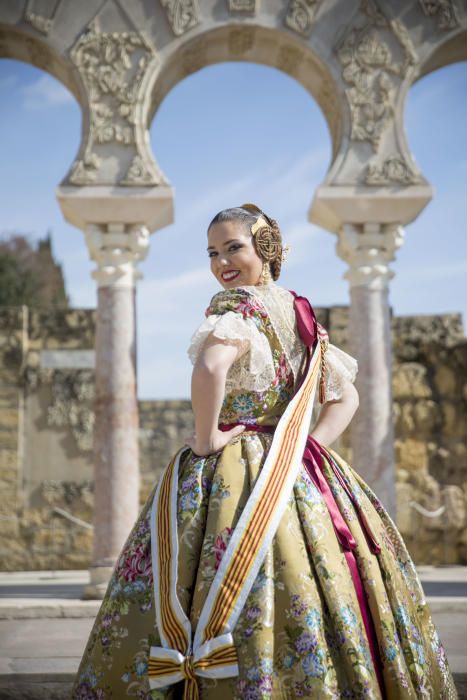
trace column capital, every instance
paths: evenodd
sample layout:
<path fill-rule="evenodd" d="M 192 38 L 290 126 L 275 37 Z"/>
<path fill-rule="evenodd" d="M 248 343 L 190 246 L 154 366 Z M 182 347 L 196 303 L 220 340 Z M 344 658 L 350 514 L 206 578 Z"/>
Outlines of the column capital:
<path fill-rule="evenodd" d="M 136 264 L 146 256 L 149 248 L 149 237 L 151 233 L 172 223 L 173 219 L 173 192 L 170 186 L 161 185 L 156 187 L 112 187 L 102 186 L 59 186 L 55 192 L 63 214 L 66 220 L 84 232 L 91 259 L 97 263 L 97 268 L 92 274 L 99 287 L 109 286 L 116 287 L 124 287 L 133 286 L 143 276 L 136 268 Z"/>
<path fill-rule="evenodd" d="M 142 273 L 136 269 L 136 264 L 146 257 L 149 247 L 149 231 L 146 226 L 139 224 L 127 225 L 120 223 L 109 223 L 106 225 L 88 224 L 84 233 L 91 259 L 97 263 L 97 269 L 93 271 L 91 276 L 95 279 L 99 287 L 103 286 L 124 287 L 133 286 L 137 280 L 142 278 Z"/>
<path fill-rule="evenodd" d="M 395 257 L 395 252 L 402 244 L 404 240 L 404 230 L 402 226 L 397 224 L 384 224 L 368 223 L 361 225 L 346 223 L 342 227 L 338 235 L 338 241 L 336 245 L 336 253 L 350 266 L 344 277 L 349 281 L 350 287 L 363 286 L 373 290 L 387 287 L 389 280 L 396 274 L 389 268 L 389 264 Z"/>
<path fill-rule="evenodd" d="M 391 224 L 396 223 L 405 225 L 414 220 L 431 200 L 433 192 L 430 184 L 420 184 L 405 186 L 380 186 L 370 187 L 359 185 L 331 185 L 323 184 L 317 188 L 314 198 L 308 213 L 308 219 L 315 224 L 333 233 L 339 233 L 343 225 L 349 222 L 354 224 L 365 225 L 369 222 L 374 222 L 378 224 Z"/>
<path fill-rule="evenodd" d="M 126 225 L 137 223 L 144 225 L 152 233 L 172 223 L 174 219 L 173 210 L 173 188 L 165 184 L 153 187 L 115 187 L 100 185 L 102 186 L 59 186 L 56 190 L 56 196 L 65 219 L 84 232 L 89 224 L 106 225 L 110 222 L 119 222 Z"/>

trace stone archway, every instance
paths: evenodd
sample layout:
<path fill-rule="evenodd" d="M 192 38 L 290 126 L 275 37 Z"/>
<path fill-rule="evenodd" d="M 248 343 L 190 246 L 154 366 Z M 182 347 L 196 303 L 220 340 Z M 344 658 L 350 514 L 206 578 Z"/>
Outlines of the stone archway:
<path fill-rule="evenodd" d="M 24 7 L 0 7 L 0 55 L 19 57 L 46 69 L 67 84 L 80 103 L 83 114 L 83 138 L 78 155 L 56 193 L 65 218 L 84 232 L 91 258 L 97 263 L 93 276 L 98 286 L 96 358 L 96 420 L 95 453 L 96 496 L 95 541 L 90 595 L 102 595 L 115 558 L 138 510 L 138 466 L 135 349 L 135 287 L 140 275 L 136 265 L 148 252 L 150 234 L 173 220 L 173 191 L 150 149 L 148 130 L 151 118 L 166 93 L 183 77 L 212 63 L 228 60 L 256 61 L 275 67 L 297 79 L 318 102 L 328 123 L 334 154 L 326 177 L 316 193 L 309 213 L 310 220 L 337 235 L 337 253 L 350 265 L 346 276 L 350 285 L 353 350 L 360 364 L 358 385 L 362 402 L 352 433 L 355 466 L 372 485 L 391 512 L 395 512 L 389 302 L 390 263 L 403 240 L 403 226 L 414 219 L 432 197 L 430 185 L 416 167 L 406 143 L 403 126 L 403 100 L 405 92 L 426 66 L 443 64 L 459 53 L 457 38 L 467 27 L 467 18 L 452 1 L 395 3 L 385 0 L 362 0 L 352 3 L 341 0 L 285 0 L 266 4 L 255 0 L 228 0 L 214 4 L 208 0 L 154 0 L 151 5 L 141 0 L 126 5 L 119 0 L 104 0 L 97 12 L 67 0 L 28 0 Z"/>

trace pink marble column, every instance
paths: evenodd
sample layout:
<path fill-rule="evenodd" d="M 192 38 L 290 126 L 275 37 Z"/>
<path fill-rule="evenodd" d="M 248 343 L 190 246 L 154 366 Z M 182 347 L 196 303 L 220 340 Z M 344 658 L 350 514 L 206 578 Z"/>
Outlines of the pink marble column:
<path fill-rule="evenodd" d="M 403 231 L 400 226 L 371 224 L 360 225 L 346 224 L 339 236 L 337 252 L 350 266 L 345 276 L 350 286 L 350 338 L 351 350 L 359 364 L 356 385 L 360 399 L 359 407 L 351 424 L 352 442 L 352 465 L 371 487 L 393 518 L 396 511 L 394 441 L 392 401 L 392 346 L 388 282 L 394 275 L 388 266 L 396 250 L 403 242 Z"/>
<path fill-rule="evenodd" d="M 121 224 L 104 227 L 88 227 L 86 237 L 91 256 L 99 265 L 92 275 L 98 283 L 98 297 L 96 329 L 94 461 L 95 473 L 94 538 L 90 583 L 83 592 L 85 598 L 102 598 L 104 594 L 117 557 L 138 515 L 139 506 L 138 406 L 137 401 L 135 280 L 140 276 L 135 267 L 137 260 L 142 258 L 147 248 L 148 233 L 139 227 L 128 230 Z"/>
<path fill-rule="evenodd" d="M 370 289 L 364 286 L 353 286 L 350 291 L 350 337 L 351 351 L 358 360 L 359 368 L 357 375 L 356 384 L 360 399 L 359 408 L 353 420 L 351 430 L 352 458 L 352 466 L 367 482 L 391 514 L 395 514 L 395 484 L 394 435 L 392 411 L 392 371 L 390 313 L 388 299 L 388 289 Z"/>
<path fill-rule="evenodd" d="M 137 515 L 139 499 L 138 415 L 136 377 L 136 350 L 135 287 L 100 287 L 98 294 L 96 349 L 96 387 L 94 453 L 95 457 L 95 532 L 93 552 L 93 566 L 112 566 Z"/>

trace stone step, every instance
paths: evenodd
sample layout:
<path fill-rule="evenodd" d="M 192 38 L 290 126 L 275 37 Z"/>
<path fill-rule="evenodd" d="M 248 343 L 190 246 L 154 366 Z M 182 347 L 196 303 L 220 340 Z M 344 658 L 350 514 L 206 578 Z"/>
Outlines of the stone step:
<path fill-rule="evenodd" d="M 6 678 L 0 675 L 0 700 L 71 700 L 70 696 L 73 680 L 73 674 L 47 673 L 38 673 L 27 676 L 22 674 L 18 674 Z M 454 678 L 459 696 L 459 700 L 467 700 L 467 673 L 454 674 Z"/>

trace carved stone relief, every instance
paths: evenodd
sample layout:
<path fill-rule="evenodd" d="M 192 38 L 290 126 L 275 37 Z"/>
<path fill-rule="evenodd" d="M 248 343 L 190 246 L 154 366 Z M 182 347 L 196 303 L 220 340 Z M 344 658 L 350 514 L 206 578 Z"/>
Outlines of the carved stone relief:
<path fill-rule="evenodd" d="M 91 149 L 90 145 L 87 146 L 83 159 L 75 161 L 71 169 L 70 180 L 74 185 L 81 185 L 92 184 L 97 178 L 98 173 L 102 160 Z"/>
<path fill-rule="evenodd" d="M 370 163 L 367 167 L 363 180 L 366 185 L 374 186 L 378 186 L 394 184 L 409 185 L 420 183 L 422 180 L 420 176 L 411 169 L 402 156 L 395 154 L 386 158 L 381 165 L 374 163 Z"/>
<path fill-rule="evenodd" d="M 438 21 L 438 28 L 442 30 L 450 30 L 459 26 L 460 22 L 458 12 L 454 0 L 419 0 L 419 3 L 425 15 L 431 17 L 436 17 Z"/>
<path fill-rule="evenodd" d="M 299 34 L 307 38 L 309 37 L 312 29 L 313 21 L 316 12 L 321 0 L 290 0 L 286 15 L 284 21 L 285 25 Z"/>
<path fill-rule="evenodd" d="M 337 56 L 342 68 L 343 81 L 348 85 L 346 93 L 350 108 L 352 121 L 351 138 L 360 141 L 368 141 L 376 151 L 382 135 L 393 115 L 393 98 L 397 80 L 404 77 L 408 68 L 418 60 L 407 29 L 397 20 L 389 20 L 377 7 L 374 0 L 362 0 L 361 9 L 364 18 L 363 22 L 350 28 L 335 48 Z M 397 39 L 398 47 L 393 40 Z"/>
<path fill-rule="evenodd" d="M 238 12 L 237 13 L 255 14 L 258 10 L 259 0 L 229 0 L 229 11 L 232 13 Z"/>
<path fill-rule="evenodd" d="M 69 507 L 78 503 L 80 507 L 79 510 L 92 508 L 94 501 L 93 493 L 94 487 L 93 482 L 87 481 L 59 481 L 51 479 L 47 479 L 42 482 L 40 486 L 40 492 L 43 499 L 48 505 L 53 506 Z"/>
<path fill-rule="evenodd" d="M 38 31 L 46 36 L 48 35 L 53 24 L 57 11 L 58 7 L 60 4 L 61 0 L 57 0 L 53 3 L 51 12 L 47 17 L 34 11 L 34 0 L 28 0 L 24 13 L 24 19 Z"/>
<path fill-rule="evenodd" d="M 136 154 L 133 159 L 131 164 L 124 179 L 120 181 L 120 185 L 127 185 L 140 186 L 158 184 L 168 184 L 167 180 L 160 170 L 152 163 L 148 163 L 141 155 Z"/>
<path fill-rule="evenodd" d="M 95 337 L 96 311 L 87 309 L 55 309 L 46 308 L 42 309 L 29 309 L 28 338 L 36 344 L 43 339 L 45 346 L 51 348 L 56 347 L 57 342 L 70 346 L 70 339 L 75 343 L 74 347 L 82 347 L 93 348 L 95 344 Z"/>
<path fill-rule="evenodd" d="M 73 370 L 69 371 L 59 370 L 53 370 L 51 385 L 52 393 L 52 402 L 47 411 L 47 424 L 52 427 L 66 428 L 70 429 L 78 448 L 82 451 L 90 451 L 92 447 L 94 420 L 94 413 L 92 406 L 95 390 L 93 372 L 88 370 Z"/>
<path fill-rule="evenodd" d="M 26 21 L 30 23 L 36 30 L 46 35 L 48 34 L 52 25 L 52 20 L 36 14 L 30 12 L 26 12 L 25 17 Z"/>
<path fill-rule="evenodd" d="M 172 28 L 173 33 L 177 36 L 182 35 L 200 22 L 200 14 L 198 0 L 160 0 L 162 6 L 166 11 L 168 20 Z"/>
<path fill-rule="evenodd" d="M 136 32 L 120 32 L 100 33 L 97 19 L 93 20 L 79 37 L 70 51 L 71 60 L 77 68 L 88 91 L 90 114 L 90 128 L 84 156 L 73 164 L 69 179 L 74 185 L 104 184 L 104 179 L 98 176 L 103 160 L 95 150 L 96 146 L 115 144 L 129 146 L 136 152 L 123 184 L 154 185 L 165 181 L 155 164 L 139 152 L 138 143 L 136 139 L 136 111 L 139 101 L 139 93 L 143 79 L 149 63 L 155 59 L 155 51 L 141 34 Z"/>
<path fill-rule="evenodd" d="M 94 371 L 89 369 L 58 369 L 41 367 L 36 360 L 36 352 L 29 352 L 20 380 L 27 394 L 38 389 L 42 385 L 50 385 L 52 393 L 52 400 L 47 409 L 47 425 L 53 427 L 66 428 L 70 430 L 78 449 L 82 451 L 88 451 L 92 449 L 94 418 L 93 404 L 95 390 Z"/>

